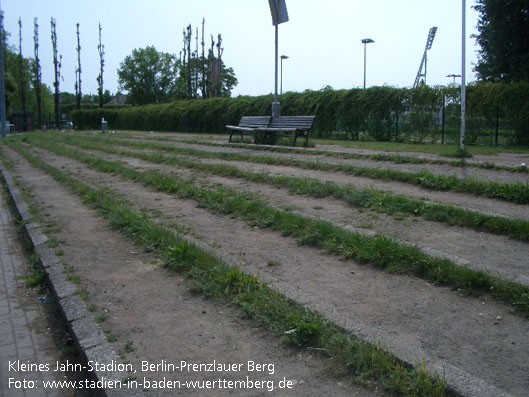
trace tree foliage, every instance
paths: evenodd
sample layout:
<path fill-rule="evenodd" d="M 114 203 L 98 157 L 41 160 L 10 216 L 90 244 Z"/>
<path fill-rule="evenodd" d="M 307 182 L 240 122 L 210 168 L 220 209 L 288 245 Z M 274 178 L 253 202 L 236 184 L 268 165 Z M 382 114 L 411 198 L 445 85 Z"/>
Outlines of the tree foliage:
<path fill-rule="evenodd" d="M 153 46 L 133 50 L 132 54 L 127 56 L 118 69 L 118 78 L 120 89 L 128 92 L 128 103 L 135 105 L 143 105 L 153 103 L 165 103 L 180 99 L 197 99 L 201 97 L 230 96 L 232 88 L 238 83 L 232 68 L 225 67 L 223 60 L 213 62 L 212 59 L 218 60 L 213 54 L 204 60 L 200 57 L 193 54 L 189 57 L 188 51 L 190 47 L 186 44 L 182 60 L 170 53 L 160 52 Z M 210 79 L 211 71 L 210 64 L 220 68 L 220 79 L 218 79 L 218 87 L 211 89 Z M 203 88 L 202 80 L 206 81 L 206 90 L 199 94 L 199 89 Z M 191 36 L 186 35 L 188 42 Z M 205 70 L 206 77 L 202 78 Z"/>
<path fill-rule="evenodd" d="M 482 81 L 501 81 L 508 82 L 529 81 L 529 0 L 478 0 L 475 8 L 480 14 L 476 39 L 481 48 L 479 52 L 479 60 L 475 69 Z"/>
<path fill-rule="evenodd" d="M 131 104 L 138 105 L 142 105 L 150 103 L 162 103 L 167 102 L 176 97 L 178 88 L 178 82 L 179 62 L 174 55 L 162 52 L 158 52 L 154 46 L 149 46 L 142 49 L 134 49 L 131 55 L 127 56 L 118 69 L 118 74 L 120 89 L 128 91 L 128 100 Z"/>

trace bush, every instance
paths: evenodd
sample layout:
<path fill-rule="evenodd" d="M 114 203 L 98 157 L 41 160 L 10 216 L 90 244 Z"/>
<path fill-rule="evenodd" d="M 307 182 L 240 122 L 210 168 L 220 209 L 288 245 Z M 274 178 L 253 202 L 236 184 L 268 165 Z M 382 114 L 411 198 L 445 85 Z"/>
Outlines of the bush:
<path fill-rule="evenodd" d="M 515 143 L 519 145 L 529 146 L 529 103 L 525 105 L 525 106 L 521 112 L 515 131 Z"/>
<path fill-rule="evenodd" d="M 389 140 L 420 142 L 436 142 L 440 137 L 443 99 L 446 106 L 445 119 L 446 131 L 451 131 L 452 140 L 457 140 L 459 103 L 460 103 L 459 87 L 422 87 L 415 89 L 402 89 L 390 87 L 374 87 L 367 89 L 333 90 L 329 86 L 319 91 L 307 91 L 300 93 L 286 93 L 280 97 L 283 115 L 316 115 L 312 137 L 338 137 L 342 139 Z M 116 109 L 72 110 L 71 115 L 75 126 L 80 129 L 99 129 L 102 117 L 106 118 L 111 129 L 145 130 L 214 133 L 223 132 L 226 124 L 236 125 L 243 115 L 271 115 L 272 94 L 258 97 L 241 96 L 236 98 L 215 98 L 203 100 L 191 100 Z M 478 83 L 469 86 L 467 99 L 468 129 L 469 143 L 492 143 L 500 134 L 504 143 L 527 144 L 527 107 L 529 103 L 529 84 Z M 454 122 L 454 126 L 449 127 L 446 122 Z"/>

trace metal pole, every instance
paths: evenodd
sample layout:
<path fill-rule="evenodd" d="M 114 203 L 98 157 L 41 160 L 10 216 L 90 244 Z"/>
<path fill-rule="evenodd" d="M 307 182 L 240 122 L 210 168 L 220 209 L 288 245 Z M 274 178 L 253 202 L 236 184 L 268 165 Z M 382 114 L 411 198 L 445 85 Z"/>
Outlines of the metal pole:
<path fill-rule="evenodd" d="M 275 118 L 280 116 L 280 105 L 278 99 L 278 24 L 276 24 L 275 27 L 275 82 L 274 101 L 272 105 L 272 117 Z"/>
<path fill-rule="evenodd" d="M 366 52 L 367 42 L 364 42 L 364 80 L 363 85 L 364 91 L 366 88 Z"/>
<path fill-rule="evenodd" d="M 283 74 L 283 59 L 285 58 L 281 57 L 281 69 L 280 86 L 280 94 L 281 96 L 283 92 L 282 91 Z"/>
<path fill-rule="evenodd" d="M 426 87 L 427 71 L 427 51 L 425 51 L 424 57 L 425 61 L 424 78 L 424 84 Z"/>
<path fill-rule="evenodd" d="M 4 32 L 0 30 L 0 121 L 1 125 L 0 129 L 2 138 L 6 138 L 6 119 L 5 98 L 4 75 L 3 44 L 3 36 Z M 0 14 L 1 12 L 1 2 L 0 4 Z"/>
<path fill-rule="evenodd" d="M 278 25 L 275 25 L 275 86 L 274 101 L 277 102 L 278 100 Z"/>
<path fill-rule="evenodd" d="M 466 118 L 466 0 L 462 0 L 462 73 L 461 96 L 461 120 L 460 143 L 460 150 L 463 152 L 465 149 Z"/>

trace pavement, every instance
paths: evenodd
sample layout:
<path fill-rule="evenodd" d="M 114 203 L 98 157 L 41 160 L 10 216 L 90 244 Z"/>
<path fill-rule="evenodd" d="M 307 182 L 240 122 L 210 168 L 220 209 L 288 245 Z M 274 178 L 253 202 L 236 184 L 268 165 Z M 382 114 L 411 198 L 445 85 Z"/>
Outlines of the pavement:
<path fill-rule="evenodd" d="M 34 328 L 39 316 L 37 304 L 27 305 L 23 292 L 26 287 L 22 277 L 28 275 L 28 265 L 19 244 L 16 240 L 17 236 L 13 218 L 8 207 L 4 194 L 0 194 L 0 381 L 0 396 L 51 396 L 62 395 L 57 391 L 49 391 L 42 388 L 34 389 L 17 389 L 16 386 L 26 381 L 26 385 L 34 382 L 40 386 L 44 380 L 57 380 L 57 376 L 50 372 L 42 372 L 38 371 L 24 372 L 14 371 L 10 365 L 18 361 L 35 363 L 56 362 L 56 356 L 52 354 L 55 347 L 51 341 L 44 335 L 45 330 Z"/>
<path fill-rule="evenodd" d="M 52 340 L 44 338 L 46 331 L 34 324 L 39 311 L 25 302 L 23 277 L 29 269 L 23 251 L 18 245 L 13 215 L 10 211 L 4 193 L 0 191 L 0 382 L 0 397 L 35 396 L 61 396 L 72 395 L 73 390 L 68 388 L 44 389 L 43 381 L 66 380 L 63 372 L 52 370 L 58 365 L 69 364 L 61 361 Z M 52 249 L 47 246 L 48 237 L 43 233 L 39 224 L 32 221 L 28 206 L 23 199 L 11 176 L 5 170 L 0 170 L 4 178 L 18 215 L 24 223 L 24 229 L 47 276 L 47 285 L 55 299 L 82 361 L 83 368 L 68 369 L 69 373 L 86 371 L 90 362 L 104 364 L 121 362 L 117 354 L 107 340 L 101 328 L 76 292 L 78 287 L 71 283 L 62 265 Z M 124 383 L 132 374 L 104 367 L 100 369 L 96 368 L 88 373 L 88 378 L 80 381 L 99 382 L 97 386 L 83 386 L 92 395 L 112 397 L 135 396 L 143 395 L 142 390 L 112 387 L 108 384 Z M 15 370 L 16 364 L 46 364 L 50 367 Z M 76 382 L 76 389 L 81 388 Z"/>

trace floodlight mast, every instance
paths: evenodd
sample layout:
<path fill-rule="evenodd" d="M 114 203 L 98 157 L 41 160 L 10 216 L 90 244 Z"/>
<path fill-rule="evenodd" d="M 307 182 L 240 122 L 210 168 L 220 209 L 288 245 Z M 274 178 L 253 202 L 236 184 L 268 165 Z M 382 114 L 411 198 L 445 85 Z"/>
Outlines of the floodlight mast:
<path fill-rule="evenodd" d="M 427 68 L 427 53 L 432 47 L 436 34 L 438 28 L 434 26 L 434 27 L 430 28 L 429 33 L 427 39 L 425 50 L 423 56 L 418 73 L 417 74 L 413 87 L 416 88 L 419 86 L 422 76 L 424 79 L 424 84 L 426 84 Z M 424 73 L 423 71 L 424 68 Z"/>

